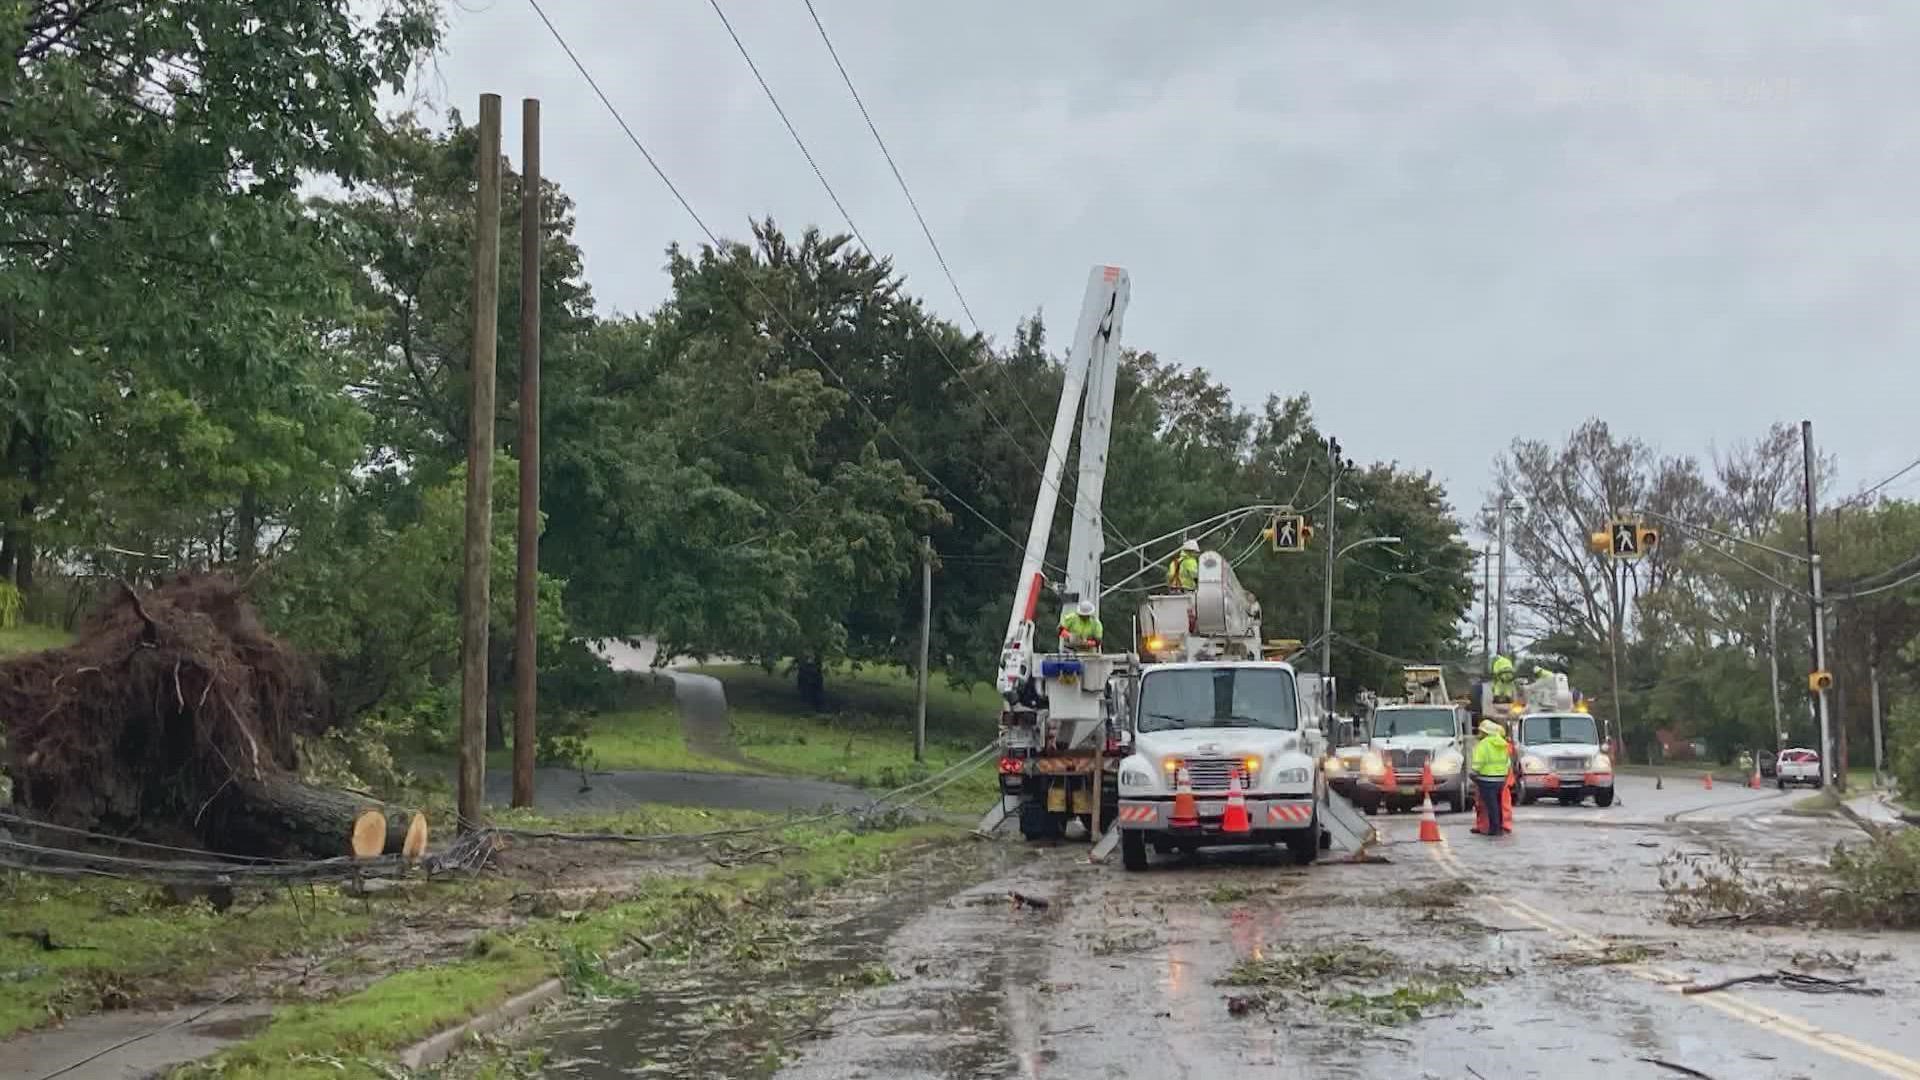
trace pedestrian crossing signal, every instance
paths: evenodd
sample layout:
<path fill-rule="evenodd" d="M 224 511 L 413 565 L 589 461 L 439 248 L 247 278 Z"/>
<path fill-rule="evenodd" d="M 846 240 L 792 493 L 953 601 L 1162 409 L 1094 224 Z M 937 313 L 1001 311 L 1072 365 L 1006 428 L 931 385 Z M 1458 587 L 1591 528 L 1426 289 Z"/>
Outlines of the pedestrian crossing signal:
<path fill-rule="evenodd" d="M 1658 530 L 1650 527 L 1639 526 L 1636 531 L 1637 546 L 1641 555 L 1651 554 L 1659 543 L 1660 535 Z"/>
<path fill-rule="evenodd" d="M 1822 670 L 1811 672 L 1808 677 L 1808 685 L 1810 690 L 1816 692 L 1823 691 L 1831 688 L 1833 684 L 1833 676 L 1829 671 Z"/>
<path fill-rule="evenodd" d="M 1640 531 L 1636 523 L 1617 519 L 1609 522 L 1610 553 L 1614 559 L 1635 559 L 1641 556 L 1642 552 L 1639 547 Z"/>
<path fill-rule="evenodd" d="M 1608 554 L 1611 550 L 1611 540 L 1610 533 L 1605 531 L 1589 533 L 1589 547 L 1596 554 Z"/>
<path fill-rule="evenodd" d="M 1313 531 L 1302 514 L 1276 514 L 1263 532 L 1274 552 L 1299 552 L 1304 551 Z"/>

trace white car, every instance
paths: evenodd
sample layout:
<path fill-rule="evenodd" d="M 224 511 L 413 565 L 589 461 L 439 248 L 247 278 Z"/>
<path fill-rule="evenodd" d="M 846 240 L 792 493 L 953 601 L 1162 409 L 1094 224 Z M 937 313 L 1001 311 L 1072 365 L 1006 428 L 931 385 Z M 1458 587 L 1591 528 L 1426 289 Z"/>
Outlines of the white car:
<path fill-rule="evenodd" d="M 1788 748 L 1780 753 L 1775 768 L 1777 788 L 1784 790 L 1791 784 L 1803 784 L 1818 788 L 1822 786 L 1820 757 L 1816 751 L 1804 748 Z"/>

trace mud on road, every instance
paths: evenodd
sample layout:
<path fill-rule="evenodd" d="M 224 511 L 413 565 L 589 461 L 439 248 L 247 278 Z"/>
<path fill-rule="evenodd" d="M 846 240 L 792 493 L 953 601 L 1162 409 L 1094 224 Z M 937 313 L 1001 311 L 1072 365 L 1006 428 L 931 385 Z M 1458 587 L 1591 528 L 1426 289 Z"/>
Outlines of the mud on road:
<path fill-rule="evenodd" d="M 1379 817 L 1390 863 L 1290 866 L 1282 853 L 1232 852 L 1158 864 L 1145 875 L 1087 863 L 1085 845 L 954 842 L 880 880 L 771 913 L 681 955 L 659 957 L 624 975 L 594 1007 L 570 1009 L 530 1036 L 545 1075 L 829 1078 L 1212 1077 L 1238 1071 L 1316 1077 L 1484 1077 L 1677 1076 L 1666 1061 L 1716 1078 L 1920 1076 L 1920 1030 L 1913 1021 L 1920 953 L 1911 935 L 1668 925 L 1658 879 L 1662 860 L 1731 846 L 1757 857 L 1814 858 L 1848 835 L 1844 826 L 1780 817 L 1784 803 L 1743 793 L 1661 793 L 1624 789 L 1621 807 L 1526 807 L 1515 836 L 1498 841 L 1468 835 L 1466 816 L 1442 815 L 1444 843 L 1419 844 L 1414 817 Z M 1679 987 L 1784 967 L 1862 979 L 1881 996 L 1807 995 L 1766 985 L 1684 996 Z"/>

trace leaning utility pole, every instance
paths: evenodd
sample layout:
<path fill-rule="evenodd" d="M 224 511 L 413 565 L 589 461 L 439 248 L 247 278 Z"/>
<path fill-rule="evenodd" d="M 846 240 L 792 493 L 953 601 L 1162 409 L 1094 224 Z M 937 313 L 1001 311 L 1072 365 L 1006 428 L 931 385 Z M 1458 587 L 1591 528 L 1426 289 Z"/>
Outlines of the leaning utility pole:
<path fill-rule="evenodd" d="M 1491 672 L 1492 641 L 1491 636 L 1492 601 L 1492 572 L 1491 549 L 1483 545 L 1481 556 L 1483 575 L 1481 631 L 1481 671 Z"/>
<path fill-rule="evenodd" d="M 1770 595 L 1768 639 L 1773 722 L 1776 759 L 1785 747 L 1785 735 L 1782 725 L 1777 642 L 1777 623 L 1780 598 L 1776 591 Z"/>
<path fill-rule="evenodd" d="M 1507 655 L 1508 640 L 1506 610 L 1507 582 L 1507 538 L 1506 517 L 1510 500 L 1510 494 L 1503 488 L 1499 497 L 1497 540 L 1498 548 L 1497 586 L 1498 590 L 1495 624 L 1497 637 L 1496 655 Z"/>
<path fill-rule="evenodd" d="M 471 348 L 462 624 L 462 685 L 457 812 L 459 830 L 468 832 L 480 824 L 483 801 L 488 681 L 489 585 L 491 542 L 491 472 L 494 437 L 498 270 L 501 97 L 483 93 L 480 101 L 477 200 L 471 286 L 473 327 Z"/>
<path fill-rule="evenodd" d="M 541 194 L 539 100 L 523 99 L 523 156 L 521 182 L 520 322 L 519 327 L 521 378 L 519 409 L 519 466 L 515 646 L 515 711 L 511 806 L 531 807 L 534 803 L 537 690 L 537 613 L 540 518 L 540 357 L 542 203 Z"/>
<path fill-rule="evenodd" d="M 921 540 L 922 584 L 921 626 L 917 680 L 916 720 L 914 746 L 915 762 L 923 762 L 925 757 L 927 705 L 930 675 L 929 670 L 932 596 L 932 551 L 930 537 Z"/>
<path fill-rule="evenodd" d="M 1876 790 L 1883 785 L 1883 746 L 1877 629 L 1870 629 L 1869 666 L 1870 705 L 1874 758 L 1874 776 L 1873 785 Z"/>
<path fill-rule="evenodd" d="M 1323 684 L 1329 685 L 1332 677 L 1331 665 L 1332 617 L 1336 540 L 1337 489 L 1340 470 L 1340 444 L 1330 435 L 1326 441 L 1330 474 L 1327 513 L 1325 575 L 1323 602 L 1323 629 L 1321 647 L 1321 670 Z M 1330 713 L 1334 707 L 1334 702 L 1330 698 L 1325 704 Z"/>
<path fill-rule="evenodd" d="M 1826 672 L 1826 648 L 1821 563 L 1816 546 L 1815 527 L 1816 509 L 1815 466 L 1816 462 L 1810 421 L 1803 421 L 1801 426 L 1804 464 L 1803 486 L 1805 517 L 1806 549 L 1809 566 L 1812 634 L 1813 671 Z M 1833 784 L 1832 745 L 1826 689 L 1814 689 L 1819 730 L 1821 775 L 1823 786 L 1829 787 Z"/>

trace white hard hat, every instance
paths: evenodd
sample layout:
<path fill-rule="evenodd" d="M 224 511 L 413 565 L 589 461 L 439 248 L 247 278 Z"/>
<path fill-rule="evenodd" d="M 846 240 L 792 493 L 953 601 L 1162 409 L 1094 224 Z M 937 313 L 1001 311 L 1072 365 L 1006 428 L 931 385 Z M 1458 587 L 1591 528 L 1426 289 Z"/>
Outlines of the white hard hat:
<path fill-rule="evenodd" d="M 1190 539 L 1183 542 L 1181 550 L 1189 552 L 1200 552 L 1200 546 L 1196 540 Z"/>
<path fill-rule="evenodd" d="M 1093 601 L 1089 600 L 1081 600 L 1076 607 L 1077 614 L 1083 617 L 1091 617 L 1095 615 L 1096 607 Z"/>

